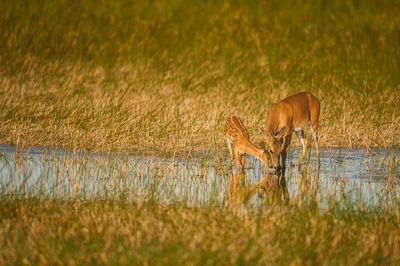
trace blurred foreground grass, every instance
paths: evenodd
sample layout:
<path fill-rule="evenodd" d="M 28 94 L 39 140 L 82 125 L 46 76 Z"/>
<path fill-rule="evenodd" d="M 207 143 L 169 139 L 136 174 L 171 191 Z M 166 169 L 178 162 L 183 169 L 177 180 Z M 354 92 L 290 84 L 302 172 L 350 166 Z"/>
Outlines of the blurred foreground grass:
<path fill-rule="evenodd" d="M 180 205 L 144 204 L 125 204 L 121 202 L 103 201 L 60 201 L 31 199 L 21 200 L 5 200 L 0 201 L 0 239 L 2 246 L 0 253 L 0 263 L 4 265 L 27 264 L 53 265 L 108 264 L 130 265 L 179 264 L 201 265 L 208 264 L 292 264 L 296 265 L 313 264 L 353 265 L 380 264 L 390 265 L 399 263 L 400 257 L 399 208 L 354 209 L 350 206 L 342 205 L 332 205 L 327 210 L 321 211 L 310 206 L 283 206 L 249 214 L 213 206 L 198 208 L 191 208 Z"/>
<path fill-rule="evenodd" d="M 94 151 L 112 151 L 155 150 L 174 152 L 218 148 L 223 144 L 222 129 L 226 115 L 239 114 L 255 139 L 260 139 L 258 127 L 263 125 L 271 104 L 290 94 L 305 90 L 313 92 L 322 102 L 320 133 L 321 144 L 327 146 L 398 146 L 400 126 L 400 52 L 400 4 L 395 1 L 243 1 L 116 1 L 99 3 L 95 1 L 0 1 L 2 13 L 0 19 L 0 143 L 35 145 L 54 145 Z"/>

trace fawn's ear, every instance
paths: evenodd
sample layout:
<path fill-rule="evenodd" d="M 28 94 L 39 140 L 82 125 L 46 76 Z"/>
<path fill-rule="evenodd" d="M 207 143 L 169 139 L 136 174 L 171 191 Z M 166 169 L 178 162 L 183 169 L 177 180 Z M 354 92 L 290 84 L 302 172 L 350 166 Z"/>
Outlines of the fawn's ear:
<path fill-rule="evenodd" d="M 286 126 L 283 127 L 276 133 L 274 135 L 275 138 L 280 138 L 286 135 L 285 132 L 286 134 Z"/>

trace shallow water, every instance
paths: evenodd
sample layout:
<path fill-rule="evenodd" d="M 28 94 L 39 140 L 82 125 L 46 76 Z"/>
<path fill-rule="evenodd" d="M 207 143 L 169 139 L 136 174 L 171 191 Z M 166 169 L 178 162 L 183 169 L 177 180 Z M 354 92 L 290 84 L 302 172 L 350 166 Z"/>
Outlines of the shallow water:
<path fill-rule="evenodd" d="M 131 155 L 113 154 L 94 154 L 70 152 L 59 148 L 47 147 L 29 147 L 21 150 L 9 145 L 0 145 L 0 190 L 3 195 L 54 197 L 63 199 L 76 198 L 125 198 L 132 201 L 145 200 L 152 200 L 169 203 L 179 201 L 184 201 L 191 205 L 199 206 L 212 203 L 220 204 L 228 202 L 244 202 L 258 206 L 264 204 L 266 198 L 280 199 L 285 198 L 289 201 L 314 192 L 319 201 L 323 203 L 332 200 L 343 200 L 367 205 L 398 197 L 400 170 L 399 150 L 371 149 L 373 150 L 336 148 L 320 149 L 321 168 L 317 171 L 315 153 L 310 156 L 300 172 L 295 166 L 302 149 L 291 148 L 288 157 L 288 165 L 283 183 L 271 185 L 270 181 L 278 178 L 274 173 L 267 169 L 257 160 L 249 156 L 244 174 L 236 174 L 235 166 L 228 168 L 226 164 L 228 160 L 227 154 L 212 157 L 199 154 L 181 158 L 140 157 Z"/>

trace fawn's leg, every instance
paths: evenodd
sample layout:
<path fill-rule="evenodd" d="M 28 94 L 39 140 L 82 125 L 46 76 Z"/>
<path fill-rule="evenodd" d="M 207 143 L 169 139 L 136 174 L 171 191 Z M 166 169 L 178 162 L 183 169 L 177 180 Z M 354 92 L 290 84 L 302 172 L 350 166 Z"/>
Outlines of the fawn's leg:
<path fill-rule="evenodd" d="M 229 152 L 229 157 L 228 166 L 230 169 L 233 159 L 232 144 L 227 138 L 226 140 Z"/>

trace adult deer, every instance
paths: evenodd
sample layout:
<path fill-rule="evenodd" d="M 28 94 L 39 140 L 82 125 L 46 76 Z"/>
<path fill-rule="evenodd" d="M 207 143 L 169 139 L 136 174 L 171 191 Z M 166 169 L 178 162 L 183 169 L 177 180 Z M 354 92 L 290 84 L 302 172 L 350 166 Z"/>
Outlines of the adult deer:
<path fill-rule="evenodd" d="M 252 155 L 263 162 L 269 168 L 270 153 L 263 148 L 259 148 L 252 143 L 247 130 L 238 116 L 232 116 L 227 119 L 225 126 L 225 136 L 228 147 L 230 154 L 229 167 L 231 164 L 234 157 L 238 169 L 240 165 L 243 170 L 245 165 L 246 159 L 246 154 Z"/>
<path fill-rule="evenodd" d="M 320 102 L 315 96 L 308 92 L 301 92 L 290 96 L 273 105 L 268 116 L 267 126 L 264 132 L 265 137 L 273 158 L 272 162 L 278 162 L 278 164 L 272 164 L 277 169 L 281 168 L 285 169 L 286 156 L 290 145 L 293 131 L 295 132 L 303 147 L 302 155 L 299 164 L 300 167 L 306 154 L 306 145 L 304 135 L 304 128 L 309 126 L 315 143 L 318 162 L 318 169 L 320 164 L 318 138 L 318 123 L 320 112 Z"/>

